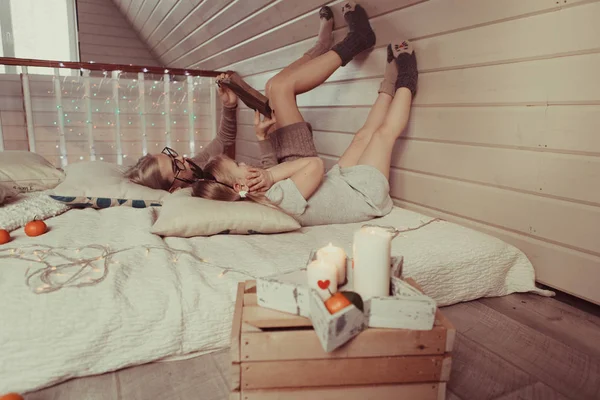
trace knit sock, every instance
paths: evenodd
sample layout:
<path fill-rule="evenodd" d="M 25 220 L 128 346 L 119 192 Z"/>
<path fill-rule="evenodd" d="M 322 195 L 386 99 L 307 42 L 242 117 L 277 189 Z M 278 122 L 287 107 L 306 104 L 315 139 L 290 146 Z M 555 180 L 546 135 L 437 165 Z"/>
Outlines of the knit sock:
<path fill-rule="evenodd" d="M 334 24 L 333 13 L 330 7 L 324 6 L 319 10 L 320 26 L 317 41 L 313 47 L 304 54 L 310 57 L 315 58 L 329 51 L 333 42 L 333 26 Z"/>
<path fill-rule="evenodd" d="M 370 25 L 368 17 L 364 9 L 352 1 L 344 2 L 343 9 L 344 18 L 347 22 L 349 29 L 348 33 L 344 40 L 333 46 L 332 50 L 336 52 L 342 60 L 342 67 L 349 63 L 355 56 L 368 49 L 374 46 L 376 41 L 376 36 Z"/>
<path fill-rule="evenodd" d="M 396 83 L 398 76 L 398 70 L 397 65 L 390 46 L 388 46 L 387 51 L 387 62 L 384 74 L 384 77 L 381 83 L 379 88 L 378 93 L 386 93 L 393 97 L 395 96 L 396 87 Z"/>
<path fill-rule="evenodd" d="M 406 40 L 388 45 L 388 62 L 394 59 L 398 72 L 395 82 L 395 90 L 401 87 L 405 87 L 409 89 L 413 96 L 416 94 L 418 75 L 416 56 L 412 44 L 407 40 Z"/>

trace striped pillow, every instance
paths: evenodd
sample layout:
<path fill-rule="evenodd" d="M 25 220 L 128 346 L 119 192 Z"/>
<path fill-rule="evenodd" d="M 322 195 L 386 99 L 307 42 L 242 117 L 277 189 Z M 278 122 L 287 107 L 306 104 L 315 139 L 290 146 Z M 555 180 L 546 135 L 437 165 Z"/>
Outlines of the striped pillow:
<path fill-rule="evenodd" d="M 50 195 L 50 197 L 71 207 L 76 208 L 88 208 L 101 209 L 119 206 L 127 206 L 135 208 L 158 207 L 163 206 L 159 201 L 149 200 L 142 200 L 122 199 L 98 197 L 74 196 L 64 196 Z"/>

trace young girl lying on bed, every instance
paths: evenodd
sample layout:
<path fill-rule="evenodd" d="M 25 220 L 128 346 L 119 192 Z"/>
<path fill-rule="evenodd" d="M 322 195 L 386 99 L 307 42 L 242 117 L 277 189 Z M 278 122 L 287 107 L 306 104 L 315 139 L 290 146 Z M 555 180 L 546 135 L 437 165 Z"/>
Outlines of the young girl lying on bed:
<path fill-rule="evenodd" d="M 193 186 L 193 195 L 210 199 L 230 201 L 249 199 L 265 204 L 275 205 L 294 217 L 304 226 L 326 224 L 360 222 L 388 214 L 392 208 L 388 182 L 392 150 L 395 142 L 405 128 L 408 121 L 412 99 L 415 93 L 418 76 L 415 53 L 407 40 L 388 45 L 388 59 L 383 81 L 380 87 L 378 96 L 363 127 L 356 133 L 351 144 L 335 166 L 325 176 L 323 162 L 317 157 L 307 157 L 278 164 L 267 169 L 254 169 L 223 156 L 219 156 L 209 161 L 204 170 L 207 179 L 196 182 Z M 293 68 L 276 75 L 267 85 L 269 103 L 275 114 L 279 131 L 310 132 L 310 125 L 303 121 L 295 100 L 297 94 L 306 92 L 321 84 L 339 67 L 345 65 L 356 55 L 374 44 L 375 38 L 366 14 L 360 6 L 351 4 L 343 9 L 350 29 L 347 37 L 330 51 Z M 265 126 L 273 121 L 267 120 L 256 121 L 257 137 L 263 138 Z M 263 194 L 256 189 L 269 190 Z M 249 174 L 254 175 L 254 179 L 248 179 Z M 266 146 L 264 139 L 260 146 Z"/>
<path fill-rule="evenodd" d="M 136 164 L 128 170 L 125 174 L 132 182 L 156 189 L 162 189 L 171 191 L 188 186 L 202 176 L 202 170 L 211 157 L 222 155 L 226 149 L 235 143 L 237 130 L 236 108 L 238 98 L 234 92 L 223 85 L 219 85 L 218 89 L 223 106 L 220 128 L 216 137 L 200 153 L 189 159 L 183 157 L 170 148 L 166 148 L 159 154 L 149 154 L 140 158 Z M 275 153 L 280 162 L 292 161 L 304 157 L 316 157 L 317 153 L 313 141 L 312 132 L 308 131 L 297 132 L 292 129 L 287 130 L 283 129 L 280 133 L 270 135 L 263 165 L 264 169 L 273 165 L 271 158 Z M 321 24 L 317 42 L 304 56 L 287 67 L 284 71 L 289 71 L 329 50 L 333 40 L 332 30 L 333 26 L 333 13 L 329 7 L 323 7 L 319 13 Z M 275 124 L 275 120 L 268 120 L 262 125 L 267 129 Z M 230 74 L 223 74 L 217 77 L 217 82 L 229 77 Z"/>
<path fill-rule="evenodd" d="M 159 189 L 171 191 L 179 188 L 188 186 L 194 182 L 194 172 L 197 167 L 203 167 L 210 158 L 224 153 L 226 149 L 235 143 L 237 130 L 237 118 L 236 114 L 237 104 L 237 97 L 230 89 L 218 87 L 218 91 L 223 106 L 220 126 L 216 137 L 199 153 L 189 159 L 185 158 L 172 149 L 166 146 L 160 154 L 148 154 L 140 158 L 124 175 L 132 182 L 155 189 Z M 216 79 L 222 79 L 227 76 L 223 74 Z"/>

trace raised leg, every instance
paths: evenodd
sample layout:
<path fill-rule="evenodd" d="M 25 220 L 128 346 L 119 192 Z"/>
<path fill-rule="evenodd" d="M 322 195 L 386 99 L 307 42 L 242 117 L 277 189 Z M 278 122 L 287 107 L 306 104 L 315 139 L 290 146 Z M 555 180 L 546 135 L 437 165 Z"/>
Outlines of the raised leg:
<path fill-rule="evenodd" d="M 416 57 L 412 47 L 407 41 L 398 43 L 388 46 L 388 55 L 395 61 L 398 72 L 395 84 L 396 91 L 383 122 L 380 127 L 376 129 L 366 147 L 356 163 L 362 165 L 370 165 L 378 169 L 389 179 L 389 172 L 393 147 L 397 139 L 405 129 L 408 122 L 413 97 L 416 92 L 416 88 L 418 76 Z M 382 84 L 379 97 L 389 96 L 383 89 L 387 86 Z"/>
<path fill-rule="evenodd" d="M 360 156 L 357 163 L 359 165 L 369 165 L 374 167 L 381 171 L 389 180 L 389 172 L 391 161 L 391 156 L 395 142 L 404 130 L 407 124 L 409 117 L 412 100 L 412 94 L 409 89 L 402 87 L 397 90 L 383 123 L 373 134 L 369 142 L 364 151 Z M 389 95 L 383 94 L 379 96 L 387 96 Z"/>
<path fill-rule="evenodd" d="M 383 123 L 393 99 L 393 97 L 385 93 L 380 93 L 376 101 L 372 107 L 365 123 L 354 136 L 353 140 L 337 163 L 342 167 L 348 167 L 356 165 L 371 139 L 374 133 Z"/>
<path fill-rule="evenodd" d="M 295 99 L 297 94 L 301 94 L 311 90 L 320 85 L 341 66 L 347 64 L 354 56 L 371 47 L 375 44 L 375 34 L 371 28 L 367 15 L 362 7 L 351 2 L 346 2 L 343 6 L 344 17 L 348 24 L 349 31 L 345 39 L 336 45 L 329 51 L 311 60 L 301 59 L 295 67 L 289 69 L 284 73 L 278 74 L 269 81 L 266 88 L 267 95 L 271 107 L 275 112 L 278 127 L 304 121 L 297 107 Z"/>
<path fill-rule="evenodd" d="M 333 12 L 329 6 L 323 6 L 319 12 L 320 25 L 316 41 L 312 48 L 307 51 L 303 56 L 293 62 L 277 74 L 279 75 L 285 75 L 311 60 L 325 53 L 330 50 L 333 40 L 333 29 L 334 25 Z M 268 98 L 271 84 L 271 80 L 269 80 L 266 85 L 265 93 Z"/>

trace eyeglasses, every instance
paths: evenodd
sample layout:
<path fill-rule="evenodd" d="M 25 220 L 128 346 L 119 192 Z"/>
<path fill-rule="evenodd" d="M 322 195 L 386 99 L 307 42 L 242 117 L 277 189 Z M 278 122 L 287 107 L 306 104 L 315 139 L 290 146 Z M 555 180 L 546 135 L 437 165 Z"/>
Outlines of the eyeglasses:
<path fill-rule="evenodd" d="M 166 155 L 170 157 L 172 161 L 172 165 L 174 176 L 174 178 L 169 189 L 169 190 L 173 187 L 174 183 L 178 180 L 193 185 L 194 181 L 187 179 L 183 178 L 179 178 L 180 171 L 185 171 L 187 168 L 184 162 L 178 158 L 179 154 L 174 150 L 166 146 L 161 153 Z"/>

